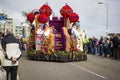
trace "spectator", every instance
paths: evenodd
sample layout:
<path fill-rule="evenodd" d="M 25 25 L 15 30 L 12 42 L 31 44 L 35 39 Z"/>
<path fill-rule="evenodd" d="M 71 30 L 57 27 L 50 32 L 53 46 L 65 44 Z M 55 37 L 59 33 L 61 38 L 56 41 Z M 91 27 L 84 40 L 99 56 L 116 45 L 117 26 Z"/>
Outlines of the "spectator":
<path fill-rule="evenodd" d="M 9 72 L 11 75 L 11 80 L 18 80 L 15 78 L 17 78 L 17 74 L 18 64 L 18 60 L 20 59 L 21 53 L 19 45 L 19 41 L 15 38 L 12 32 L 12 29 L 10 28 L 8 28 L 6 32 L 6 36 L 2 39 L 2 43 L 0 44 L 2 44 L 2 48 L 5 50 L 6 54 L 5 59 L 3 63 L 3 67 L 6 71 L 7 75 L 6 73 L 7 77 L 6 75 L 7 79 L 8 80 L 9 76 Z"/>
<path fill-rule="evenodd" d="M 93 39 L 89 38 L 88 49 L 88 53 L 90 53 L 91 55 L 92 51 L 92 40 Z"/>
<path fill-rule="evenodd" d="M 24 43 L 22 38 L 20 39 L 17 35 L 16 38 L 19 42 L 19 46 L 21 51 L 22 51 L 26 50 L 24 48 Z"/>
<path fill-rule="evenodd" d="M 93 47 L 92 51 L 93 49 L 92 53 L 94 56 L 97 52 L 97 48 L 96 46 L 97 38 L 96 40 L 95 36 L 93 36 L 92 41 L 92 49 Z"/>
<path fill-rule="evenodd" d="M 83 43 L 83 50 L 86 52 L 88 52 L 88 47 L 89 39 L 85 33 L 85 35 Z"/>
<path fill-rule="evenodd" d="M 117 35 L 114 35 L 112 40 L 113 44 L 113 55 L 114 59 L 118 59 L 118 49 L 119 39 Z"/>
<path fill-rule="evenodd" d="M 99 55 L 102 56 L 103 54 L 103 36 L 101 36 L 99 43 Z"/>
<path fill-rule="evenodd" d="M 120 60 L 120 36 L 119 38 L 119 42 L 118 51 L 118 56 Z"/>
<path fill-rule="evenodd" d="M 96 52 L 99 56 L 100 51 L 99 53 L 100 50 L 99 49 L 99 41 L 96 37 Z"/>
<path fill-rule="evenodd" d="M 110 57 L 113 57 L 113 44 L 112 40 L 113 36 L 111 36 L 110 39 L 109 47 L 109 51 Z"/>
<path fill-rule="evenodd" d="M 107 57 L 107 55 L 109 52 L 108 51 L 109 47 L 109 43 L 107 38 L 106 37 L 103 43 L 103 45 L 104 57 Z"/>

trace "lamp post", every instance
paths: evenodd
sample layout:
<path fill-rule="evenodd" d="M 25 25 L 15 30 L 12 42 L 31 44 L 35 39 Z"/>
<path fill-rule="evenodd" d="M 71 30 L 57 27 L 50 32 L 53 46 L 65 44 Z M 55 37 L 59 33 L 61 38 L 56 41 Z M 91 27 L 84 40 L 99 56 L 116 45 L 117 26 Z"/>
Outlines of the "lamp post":
<path fill-rule="evenodd" d="M 106 36 L 107 36 L 109 32 L 108 25 L 108 4 L 103 2 L 98 2 L 98 4 L 104 4 L 105 5 L 107 9 L 106 16 Z"/>

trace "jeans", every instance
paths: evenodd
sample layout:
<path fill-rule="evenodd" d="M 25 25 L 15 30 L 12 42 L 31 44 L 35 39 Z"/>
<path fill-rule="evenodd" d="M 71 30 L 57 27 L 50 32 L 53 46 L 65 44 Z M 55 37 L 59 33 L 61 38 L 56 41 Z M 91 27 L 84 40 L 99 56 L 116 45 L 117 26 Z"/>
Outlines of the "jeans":
<path fill-rule="evenodd" d="M 92 48 L 92 53 L 94 56 L 97 52 L 97 48 L 98 47 L 94 46 Z"/>
<path fill-rule="evenodd" d="M 100 52 L 100 49 L 98 45 L 96 48 L 97 48 L 97 54 L 101 53 Z"/>

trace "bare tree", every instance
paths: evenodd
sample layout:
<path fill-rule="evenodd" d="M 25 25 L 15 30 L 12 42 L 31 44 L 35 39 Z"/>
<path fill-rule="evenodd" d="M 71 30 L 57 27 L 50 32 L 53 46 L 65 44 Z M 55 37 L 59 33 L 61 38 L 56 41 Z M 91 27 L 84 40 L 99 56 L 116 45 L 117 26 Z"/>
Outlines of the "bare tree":
<path fill-rule="evenodd" d="M 25 20 L 28 24 L 27 17 L 27 15 L 30 13 L 26 11 L 21 11 L 22 14 L 25 18 L 26 16 L 26 20 Z"/>

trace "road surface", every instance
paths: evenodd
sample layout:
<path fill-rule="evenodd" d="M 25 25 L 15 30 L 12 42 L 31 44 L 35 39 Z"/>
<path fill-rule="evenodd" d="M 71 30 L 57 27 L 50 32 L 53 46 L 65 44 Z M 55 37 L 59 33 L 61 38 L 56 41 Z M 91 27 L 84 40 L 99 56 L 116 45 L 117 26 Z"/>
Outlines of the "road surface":
<path fill-rule="evenodd" d="M 28 60 L 25 54 L 21 59 L 20 62 L 18 73 L 20 78 L 20 80 L 120 80 L 120 60 L 115 60 L 99 56 L 95 55 L 88 55 L 88 60 L 86 61 L 70 62 L 63 63 L 57 62 L 52 62 L 40 61 L 36 61 Z"/>

